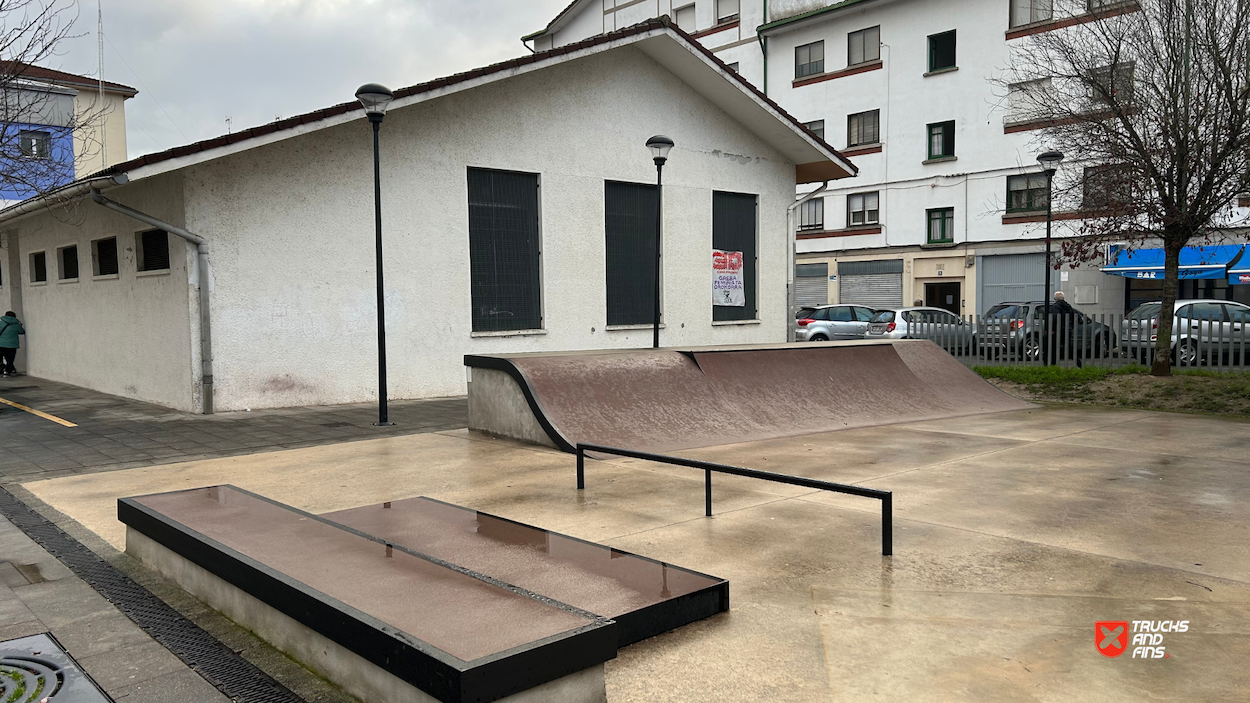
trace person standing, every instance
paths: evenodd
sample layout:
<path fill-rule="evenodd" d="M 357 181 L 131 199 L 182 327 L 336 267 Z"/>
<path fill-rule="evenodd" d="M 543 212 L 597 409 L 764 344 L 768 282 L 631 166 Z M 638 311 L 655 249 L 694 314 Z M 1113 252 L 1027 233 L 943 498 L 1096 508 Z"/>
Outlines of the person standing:
<path fill-rule="evenodd" d="M 1052 331 L 1052 335 L 1057 335 L 1059 342 L 1059 351 L 1061 358 L 1075 358 L 1076 367 L 1081 368 L 1083 364 L 1075 344 L 1076 325 L 1078 320 L 1077 312 L 1065 299 L 1062 291 L 1055 291 L 1054 296 L 1054 302 L 1051 307 L 1053 319 L 1052 324 L 1058 323 L 1059 330 Z"/>
<path fill-rule="evenodd" d="M 14 364 L 17 351 L 20 346 L 19 335 L 25 335 L 25 330 L 13 311 L 7 311 L 0 319 L 0 376 L 17 376 L 17 371 Z"/>

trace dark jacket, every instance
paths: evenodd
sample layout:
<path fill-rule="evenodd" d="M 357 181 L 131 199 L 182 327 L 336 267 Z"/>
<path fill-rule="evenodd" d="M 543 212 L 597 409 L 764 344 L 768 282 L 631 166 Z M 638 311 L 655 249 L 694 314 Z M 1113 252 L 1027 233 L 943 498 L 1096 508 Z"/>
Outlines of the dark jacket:
<path fill-rule="evenodd" d="M 20 322 L 16 317 L 8 316 L 1 316 L 0 322 L 0 348 L 20 348 L 19 335 L 24 335 L 25 331 Z"/>

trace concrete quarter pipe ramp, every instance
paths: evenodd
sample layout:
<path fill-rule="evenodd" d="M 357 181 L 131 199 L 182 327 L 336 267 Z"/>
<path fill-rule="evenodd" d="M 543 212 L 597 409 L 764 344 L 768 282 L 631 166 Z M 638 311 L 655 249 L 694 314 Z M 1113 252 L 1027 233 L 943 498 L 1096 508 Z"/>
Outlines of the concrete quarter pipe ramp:
<path fill-rule="evenodd" d="M 854 342 L 480 356 L 465 356 L 465 365 L 470 367 L 470 428 L 569 450 L 579 441 L 649 451 L 665 451 L 877 425 L 1024 409 L 1032 406 L 997 390 L 931 342 L 919 339 L 888 342 Z"/>

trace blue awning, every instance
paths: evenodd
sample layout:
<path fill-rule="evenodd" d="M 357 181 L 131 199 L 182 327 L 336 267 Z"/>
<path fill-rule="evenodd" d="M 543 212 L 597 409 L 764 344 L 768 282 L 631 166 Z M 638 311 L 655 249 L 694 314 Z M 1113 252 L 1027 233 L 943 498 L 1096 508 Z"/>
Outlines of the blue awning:
<path fill-rule="evenodd" d="M 1229 285 L 1250 285 L 1250 256 L 1244 255 L 1238 264 L 1234 264 L 1228 271 L 1228 281 Z"/>
<path fill-rule="evenodd" d="M 1245 245 L 1185 247 L 1180 253 L 1179 279 L 1220 279 L 1229 276 L 1232 281 L 1229 265 L 1241 259 Z M 1165 258 L 1163 249 L 1121 249 L 1114 251 L 1114 257 L 1111 264 L 1100 269 L 1105 273 L 1139 279 L 1164 279 Z"/>

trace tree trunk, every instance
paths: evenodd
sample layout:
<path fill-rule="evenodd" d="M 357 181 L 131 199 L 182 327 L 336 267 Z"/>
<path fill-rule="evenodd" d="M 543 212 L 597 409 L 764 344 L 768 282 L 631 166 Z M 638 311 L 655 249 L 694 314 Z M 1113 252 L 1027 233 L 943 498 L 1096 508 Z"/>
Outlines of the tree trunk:
<path fill-rule="evenodd" d="M 1165 238 L 1165 274 L 1161 308 L 1159 312 L 1157 332 L 1156 351 L 1151 372 L 1154 376 L 1171 376 L 1172 357 L 1171 359 L 1174 316 L 1178 290 L 1179 274 L 1179 255 L 1189 237 L 1169 233 Z"/>

